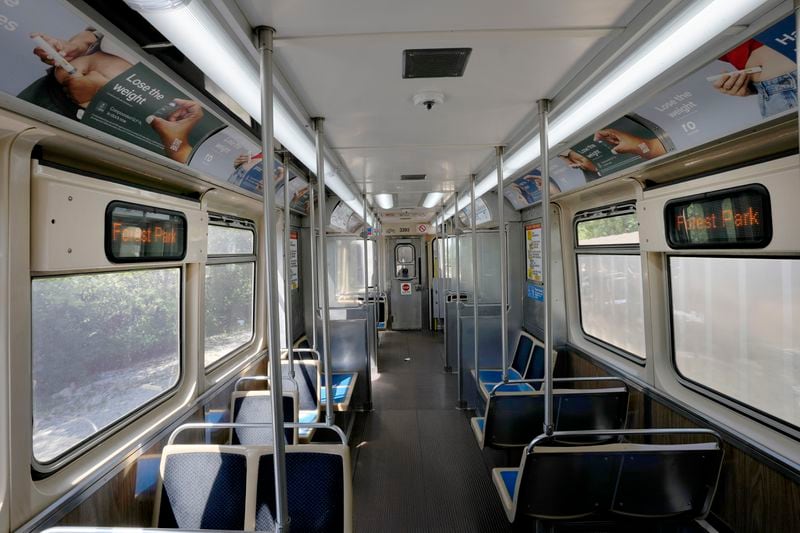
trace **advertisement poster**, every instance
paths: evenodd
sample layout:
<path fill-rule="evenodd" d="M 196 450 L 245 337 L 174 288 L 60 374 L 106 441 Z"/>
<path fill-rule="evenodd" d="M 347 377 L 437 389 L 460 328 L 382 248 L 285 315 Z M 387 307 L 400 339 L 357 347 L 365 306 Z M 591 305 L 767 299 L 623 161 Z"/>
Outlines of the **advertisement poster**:
<path fill-rule="evenodd" d="M 475 200 L 476 210 L 476 225 L 486 224 L 492 220 L 491 213 L 483 198 L 478 198 Z M 471 206 L 467 205 L 460 213 L 459 217 L 463 226 L 471 227 Z"/>
<path fill-rule="evenodd" d="M 153 152 L 162 154 L 180 163 L 187 163 L 197 145 L 225 125 L 200 105 L 125 52 L 111 37 L 102 34 L 60 2 L 48 1 L 47 16 L 43 18 L 43 2 L 5 2 L 8 11 L 3 15 L 13 23 L 0 28 L 0 41 L 3 51 L 0 57 L 0 67 L 5 74 L 0 81 L 0 90 L 28 102 L 82 123 Z"/>
<path fill-rule="evenodd" d="M 295 231 L 290 231 L 289 259 L 290 273 L 290 285 L 292 290 L 295 290 L 299 288 L 299 269 L 298 246 L 298 233 Z"/>
<path fill-rule="evenodd" d="M 12 0 L 0 4 L 0 41 L 0 68 L 5 74 L 0 80 L 0 91 L 103 132 L 152 152 L 164 155 L 177 162 L 252 192 L 260 193 L 263 186 L 260 146 L 234 129 L 227 126 L 201 105 L 137 60 L 135 56 L 111 36 L 99 32 L 87 18 L 61 0 L 20 1 Z M 307 212 L 307 180 L 293 174 L 290 183 L 292 209 Z M 273 169 L 278 188 L 282 188 L 283 168 L 277 160 Z"/>
<path fill-rule="evenodd" d="M 796 27 L 793 14 L 785 18 L 654 96 L 643 106 L 600 129 L 550 160 L 551 195 L 569 190 L 671 152 L 687 150 L 757 125 L 766 120 L 797 111 L 797 66 L 795 60 Z M 523 209 L 541 200 L 541 175 L 539 169 L 532 169 L 504 188 L 504 195 L 516 209 Z"/>
<path fill-rule="evenodd" d="M 527 283 L 527 297 L 535 301 L 540 302 L 544 302 L 544 287 L 533 283 Z"/>
<path fill-rule="evenodd" d="M 527 279 L 533 281 L 541 283 L 543 280 L 542 245 L 542 227 L 541 223 L 533 223 L 525 226 L 526 245 L 526 263 Z"/>

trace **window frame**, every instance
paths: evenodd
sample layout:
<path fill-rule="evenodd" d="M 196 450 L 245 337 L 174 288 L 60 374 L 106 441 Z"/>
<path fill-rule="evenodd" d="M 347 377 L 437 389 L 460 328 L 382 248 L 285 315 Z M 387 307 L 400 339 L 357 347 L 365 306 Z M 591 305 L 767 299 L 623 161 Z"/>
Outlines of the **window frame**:
<path fill-rule="evenodd" d="M 766 425 L 784 435 L 800 441 L 800 426 L 770 414 L 757 407 L 751 405 L 685 376 L 680 370 L 677 363 L 672 278 L 672 257 L 710 258 L 747 259 L 784 259 L 800 261 L 800 257 L 788 255 L 769 256 L 749 254 L 740 255 L 697 253 L 665 253 L 666 262 L 664 271 L 667 302 L 668 306 L 667 313 L 670 365 L 675 374 L 676 379 L 680 385 L 740 414 L 756 422 Z"/>
<path fill-rule="evenodd" d="M 203 349 L 200 359 L 200 365 L 205 375 L 209 375 L 228 362 L 251 347 L 256 339 L 256 318 L 257 306 L 256 297 L 258 290 L 258 272 L 257 268 L 259 247 L 258 234 L 255 223 L 250 220 L 229 215 L 214 213 L 209 213 L 209 227 L 214 226 L 227 227 L 251 231 L 253 238 L 253 251 L 249 254 L 207 254 L 206 262 L 203 273 Z M 206 297 L 205 284 L 207 276 L 206 268 L 210 265 L 240 264 L 243 263 L 253 263 L 252 331 L 250 339 L 246 342 L 220 357 L 209 365 L 205 364 L 206 347 L 205 343 L 206 337 L 204 324 L 207 310 L 205 305 Z"/>
<path fill-rule="evenodd" d="M 30 462 L 34 479 L 42 479 L 60 470 L 93 448 L 143 417 L 173 397 L 182 387 L 186 378 L 186 325 L 185 321 L 186 287 L 186 269 L 184 263 L 153 263 L 146 265 L 129 264 L 124 268 L 115 268 L 82 272 L 59 272 L 42 275 L 30 276 L 28 292 L 32 301 L 33 281 L 37 279 L 82 276 L 136 271 L 177 269 L 179 278 L 178 306 L 179 310 L 179 325 L 178 378 L 173 386 L 94 433 L 81 440 L 49 461 L 44 462 L 37 459 L 33 449 L 33 414 L 31 410 L 31 421 Z M 30 405 L 33 406 L 33 351 L 31 350 L 29 359 L 31 364 L 30 375 L 31 386 L 30 391 Z M 33 309 L 31 305 L 29 320 L 31 324 L 31 346 L 33 335 Z"/>
<path fill-rule="evenodd" d="M 582 335 L 586 340 L 603 348 L 641 367 L 645 367 L 647 363 L 647 344 L 645 340 L 645 353 L 641 357 L 609 342 L 589 334 L 584 326 L 583 307 L 581 295 L 581 274 L 579 266 L 579 255 L 616 255 L 635 256 L 641 258 L 640 244 L 621 244 L 579 245 L 578 230 L 578 224 L 586 221 L 607 218 L 629 214 L 636 214 L 636 203 L 634 199 L 614 204 L 577 212 L 573 217 L 572 226 L 574 243 L 573 251 L 575 266 L 576 293 L 578 317 L 578 321 Z M 643 299 L 642 303 L 643 311 L 645 306 L 643 289 Z"/>

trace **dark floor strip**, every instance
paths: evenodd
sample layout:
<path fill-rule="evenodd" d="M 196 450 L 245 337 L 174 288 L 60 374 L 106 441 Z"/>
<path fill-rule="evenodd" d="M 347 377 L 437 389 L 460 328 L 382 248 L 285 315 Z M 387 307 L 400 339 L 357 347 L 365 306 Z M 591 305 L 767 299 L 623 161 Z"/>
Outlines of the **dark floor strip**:
<path fill-rule="evenodd" d="M 355 427 L 354 523 L 357 532 L 504 532 L 510 530 L 484 461 L 470 430 L 467 417 L 455 408 L 457 390 L 456 375 L 443 373 L 443 347 L 441 335 L 417 332 L 387 332 L 382 335 L 379 357 L 380 378 L 373 383 L 373 400 L 375 411 L 362 415 Z"/>

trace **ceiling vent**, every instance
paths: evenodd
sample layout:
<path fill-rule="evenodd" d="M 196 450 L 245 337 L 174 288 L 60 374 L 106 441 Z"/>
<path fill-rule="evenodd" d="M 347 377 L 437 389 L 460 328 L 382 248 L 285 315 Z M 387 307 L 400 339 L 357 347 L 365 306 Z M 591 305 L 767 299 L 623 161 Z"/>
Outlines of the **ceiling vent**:
<path fill-rule="evenodd" d="M 463 76 L 472 48 L 440 48 L 438 49 L 408 49 L 403 51 L 403 78 L 430 78 L 459 77 Z"/>
<path fill-rule="evenodd" d="M 400 179 L 403 181 L 419 181 L 427 179 L 425 174 L 407 174 L 405 175 L 401 175 Z"/>

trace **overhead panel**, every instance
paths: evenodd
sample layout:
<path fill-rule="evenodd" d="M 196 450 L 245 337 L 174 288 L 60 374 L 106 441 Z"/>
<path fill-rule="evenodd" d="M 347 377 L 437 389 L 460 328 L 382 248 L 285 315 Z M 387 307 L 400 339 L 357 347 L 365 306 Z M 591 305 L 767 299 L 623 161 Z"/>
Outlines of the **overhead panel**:
<path fill-rule="evenodd" d="M 463 76 L 472 50 L 471 48 L 439 48 L 437 49 L 406 49 L 403 53 L 403 78 L 430 78 L 459 77 Z"/>

